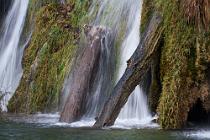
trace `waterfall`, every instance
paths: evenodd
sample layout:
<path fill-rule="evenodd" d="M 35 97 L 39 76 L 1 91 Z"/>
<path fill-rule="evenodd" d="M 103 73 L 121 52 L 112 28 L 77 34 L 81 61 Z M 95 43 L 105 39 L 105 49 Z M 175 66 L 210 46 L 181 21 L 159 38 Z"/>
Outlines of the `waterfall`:
<path fill-rule="evenodd" d="M 138 7 L 139 3 L 137 4 L 137 0 L 96 0 L 93 3 L 93 4 L 90 11 L 90 16 L 93 16 L 95 8 L 96 9 L 97 9 L 97 5 L 100 5 L 96 16 L 92 23 L 94 25 L 100 25 L 111 28 L 113 32 L 115 38 L 118 39 L 124 36 L 128 26 L 129 12 L 130 14 L 133 10 L 132 9 L 136 3 Z M 130 22 L 132 22 L 131 20 Z"/>
<path fill-rule="evenodd" d="M 123 74 L 127 66 L 127 62 L 134 52 L 138 46 L 140 41 L 140 26 L 141 16 L 142 0 L 105 0 L 103 1 L 99 1 L 100 8 L 99 9 L 96 18 L 93 23 L 97 25 L 102 25 L 108 27 L 110 27 L 113 31 L 117 42 L 123 40 L 120 49 L 120 55 L 119 70 L 117 80 L 119 80 Z M 129 98 L 127 103 L 123 108 L 115 124 L 116 125 L 143 125 L 151 122 L 152 118 L 148 109 L 147 98 L 138 85 Z M 92 9 L 95 9 L 94 5 Z"/>
<path fill-rule="evenodd" d="M 128 125 L 143 125 L 151 122 L 152 118 L 152 117 L 148 109 L 147 101 L 147 97 L 146 96 L 141 89 L 140 86 L 137 86 L 129 98 L 127 102 L 121 111 L 115 124 Z M 140 41 L 140 27 L 141 15 L 142 1 L 140 0 L 135 0 L 135 5 L 130 9 L 132 9 L 129 14 L 129 17 L 127 27 L 127 31 L 126 38 L 125 38 L 121 47 L 121 53 L 119 71 L 118 76 L 119 80 L 122 76 L 127 66 L 127 62 L 134 52 L 138 46 L 138 45 Z"/>
<path fill-rule="evenodd" d="M 29 0 L 12 0 L 12 5 L 9 11 L 3 24 L 3 32 L 1 32 L 0 39 L 0 97 L 1 101 L 0 102 L 0 106 L 2 111 L 7 111 L 7 106 L 8 102 L 14 93 L 18 85 L 22 75 L 22 69 L 21 62 L 25 45 L 21 47 L 19 45 L 20 37 L 23 29 L 28 6 Z"/>
<path fill-rule="evenodd" d="M 138 46 L 140 41 L 140 26 L 141 16 L 142 0 L 95 0 L 92 5 L 90 9 L 89 16 L 91 17 L 95 17 L 91 24 L 94 26 L 101 26 L 106 27 L 111 29 L 115 42 L 115 47 L 120 47 L 120 57 L 119 55 L 120 60 L 118 65 L 119 71 L 117 76 L 117 80 L 119 80 L 123 74 L 127 66 L 127 61 L 131 56 L 134 52 Z M 120 113 L 119 117 L 116 121 L 115 126 L 120 126 L 118 127 L 125 126 L 129 126 L 133 127 L 134 126 L 143 125 L 147 124 L 151 122 L 152 118 L 148 109 L 147 101 L 147 97 L 141 90 L 140 86 L 137 86 L 135 90 L 130 96 L 128 101 Z M 100 102 L 100 96 L 103 98 L 102 94 L 96 90 L 92 99 L 89 107 L 86 114 L 81 121 L 73 123 L 72 122 L 72 126 L 81 126 L 92 125 L 94 122 L 95 112 L 95 107 L 99 104 L 103 104 L 103 102 Z M 97 84 L 97 88 L 101 90 L 101 86 L 105 86 L 100 82 L 104 80 L 104 77 L 101 77 Z M 105 57 L 101 59 L 110 59 L 110 57 Z M 88 118 L 92 122 L 87 122 Z M 96 6 L 99 5 L 99 7 Z"/>
<path fill-rule="evenodd" d="M 130 11 L 129 6 L 132 0 L 128 1 L 129 0 L 94 0 L 92 5 L 91 6 L 89 14 L 90 17 L 95 17 L 90 24 L 93 26 L 105 27 L 112 32 L 110 34 L 109 30 L 105 36 L 104 35 L 105 43 L 101 50 L 102 56 L 100 59 L 99 71 L 97 75 L 97 80 L 93 85 L 95 86 L 92 97 L 89 101 L 87 111 L 83 118 L 81 119 L 86 120 L 91 120 L 92 124 L 90 123 L 86 123 L 92 125 L 95 120 L 94 120 L 102 108 L 109 94 L 113 87 L 113 82 L 111 81 L 114 73 L 113 66 L 115 62 L 114 56 L 115 54 L 113 53 L 114 49 L 110 48 L 110 44 L 111 40 L 117 41 L 120 33 L 120 31 L 123 27 L 121 23 L 126 21 L 128 12 Z M 96 15 L 94 15 L 94 13 L 96 9 L 98 10 Z M 100 4 L 99 10 L 96 4 Z"/>

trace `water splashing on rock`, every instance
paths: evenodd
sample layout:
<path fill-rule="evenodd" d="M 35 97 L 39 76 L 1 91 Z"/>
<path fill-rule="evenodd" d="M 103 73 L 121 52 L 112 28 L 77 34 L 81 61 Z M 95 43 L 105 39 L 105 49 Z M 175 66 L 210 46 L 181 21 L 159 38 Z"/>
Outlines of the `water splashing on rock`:
<path fill-rule="evenodd" d="M 117 120 L 115 124 L 130 125 L 144 125 L 148 123 L 152 120 L 152 117 L 149 112 L 147 102 L 147 98 L 146 96 L 141 89 L 140 86 L 137 86 L 129 98 L 123 109 L 121 111 Z M 141 13 L 142 1 L 140 0 L 135 0 L 133 7 L 130 9 L 132 9 L 129 13 L 129 21 L 128 19 L 126 38 L 125 38 L 121 47 L 121 51 L 120 66 L 118 75 L 118 79 L 120 79 L 123 74 L 124 73 L 127 66 L 127 62 L 134 52 L 138 46 L 140 41 L 140 29 Z"/>

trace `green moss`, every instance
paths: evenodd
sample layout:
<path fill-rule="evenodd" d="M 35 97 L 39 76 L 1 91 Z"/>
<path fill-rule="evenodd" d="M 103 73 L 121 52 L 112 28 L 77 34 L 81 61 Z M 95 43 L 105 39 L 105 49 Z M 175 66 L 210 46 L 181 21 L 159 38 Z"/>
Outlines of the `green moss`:
<path fill-rule="evenodd" d="M 154 10 L 154 0 L 143 0 L 142 10 L 141 21 L 141 25 L 140 32 L 142 33 L 144 32 L 147 25 L 148 25 L 149 19 L 150 19 L 152 14 Z"/>
<path fill-rule="evenodd" d="M 151 66 L 151 71 L 149 71 L 149 75 L 151 75 L 151 81 L 149 86 L 148 84 L 148 90 L 147 88 L 148 96 L 148 101 L 150 109 L 152 112 L 156 113 L 156 111 L 159 101 L 159 99 L 161 91 L 161 84 L 159 78 L 160 80 L 159 67 L 159 63 L 160 57 L 161 49 L 160 50 L 159 48 L 158 53 L 155 57 Z M 143 33 L 145 32 L 145 30 L 147 27 L 151 18 L 152 18 L 152 14 L 158 9 L 155 9 L 155 0 L 143 0 L 142 10 L 141 21 L 141 25 L 140 32 Z M 162 42 L 160 42 L 160 48 L 163 46 Z M 145 86 L 144 84 L 143 86 Z"/>
<path fill-rule="evenodd" d="M 201 46 L 207 47 L 205 41 L 200 41 L 201 45 L 198 45 L 198 38 L 204 32 L 199 32 L 196 24 L 189 23 L 185 14 L 185 10 L 181 4 L 185 3 L 185 1 L 179 2 L 171 0 L 156 0 L 156 8 L 162 12 L 164 19 L 164 37 L 164 45 L 162 48 L 160 68 L 162 88 L 162 93 L 158 109 L 159 115 L 159 122 L 162 128 L 167 129 L 173 129 L 182 128 L 185 124 L 187 120 L 188 113 L 193 104 L 197 101 L 197 99 L 202 97 L 204 92 L 202 92 L 202 86 L 205 82 L 203 76 L 198 76 L 200 75 L 204 75 L 204 70 L 202 70 L 196 66 L 201 63 L 197 61 L 201 59 L 199 57 L 199 53 L 195 50 L 201 49 Z M 199 75 L 199 70 L 201 71 Z M 207 61 L 207 59 L 204 60 Z"/>
<path fill-rule="evenodd" d="M 181 19 L 181 15 L 169 12 L 169 10 L 174 11 L 173 7 L 178 9 L 176 4 L 172 5 L 169 5 L 169 8 L 165 12 L 171 13 L 171 15 L 164 15 L 166 29 L 165 27 L 165 44 L 162 50 L 161 65 L 161 76 L 163 88 L 162 91 L 162 96 L 160 100 L 159 110 L 161 127 L 166 129 L 173 128 L 181 128 L 183 124 L 187 118 L 186 113 L 188 109 L 189 111 L 189 106 L 184 104 L 188 104 L 187 97 L 184 97 L 184 94 L 187 94 L 187 81 L 188 81 L 187 77 L 189 77 L 187 68 L 188 64 L 188 60 L 187 56 L 190 51 L 191 45 L 195 42 L 193 28 L 186 26 L 186 23 Z M 175 11 L 179 14 L 180 12 Z M 169 2 L 172 3 L 174 2 Z"/>
<path fill-rule="evenodd" d="M 56 110 L 59 102 L 59 98 L 62 88 L 66 74 L 68 73 L 76 51 L 80 37 L 80 21 L 85 14 L 86 5 L 85 1 L 73 1 L 75 2 L 67 5 L 49 4 L 40 9 L 37 13 L 36 16 L 35 28 L 32 37 L 29 47 L 25 51 L 23 63 L 24 73 L 20 85 L 12 99 L 11 99 L 8 107 L 10 112 L 16 112 L 31 113 L 39 111 L 49 111 Z"/>

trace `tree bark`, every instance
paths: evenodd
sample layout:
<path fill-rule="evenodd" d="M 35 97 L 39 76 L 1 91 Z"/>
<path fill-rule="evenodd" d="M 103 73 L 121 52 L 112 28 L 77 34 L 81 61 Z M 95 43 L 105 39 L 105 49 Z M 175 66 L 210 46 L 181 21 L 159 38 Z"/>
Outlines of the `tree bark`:
<path fill-rule="evenodd" d="M 162 17 L 158 14 L 154 13 L 141 39 L 140 43 L 138 47 L 132 56 L 128 61 L 127 67 L 125 72 L 113 90 L 102 111 L 97 119 L 96 124 L 95 122 L 94 127 L 101 128 L 99 127 L 109 126 L 113 125 L 122 108 L 125 104 L 127 102 L 128 98 L 137 85 L 138 85 L 143 78 L 145 73 L 147 72 L 150 67 L 150 66 L 159 46 L 158 44 L 160 40 L 162 32 L 163 32 L 163 28 L 161 25 L 162 21 Z"/>

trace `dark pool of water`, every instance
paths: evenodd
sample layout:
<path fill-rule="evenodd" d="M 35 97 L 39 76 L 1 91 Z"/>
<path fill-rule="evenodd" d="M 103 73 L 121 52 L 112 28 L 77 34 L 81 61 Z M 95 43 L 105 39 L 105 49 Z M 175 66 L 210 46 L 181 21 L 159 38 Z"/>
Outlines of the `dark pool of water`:
<path fill-rule="evenodd" d="M 191 140 L 204 139 L 208 139 L 208 137 L 200 137 L 200 134 L 202 134 L 202 131 L 197 135 L 196 136 L 197 130 L 190 131 L 190 130 L 184 132 L 182 131 L 165 131 L 157 129 L 149 129 L 139 130 L 135 129 L 127 130 L 116 130 L 110 129 L 106 130 L 100 129 L 99 130 L 87 128 L 75 128 L 56 126 L 50 126 L 52 127 L 47 126 L 34 124 L 24 123 L 18 123 L 10 122 L 6 121 L 8 122 L 0 122 L 0 140 Z M 206 134 L 210 134 L 210 131 L 209 133 Z"/>

